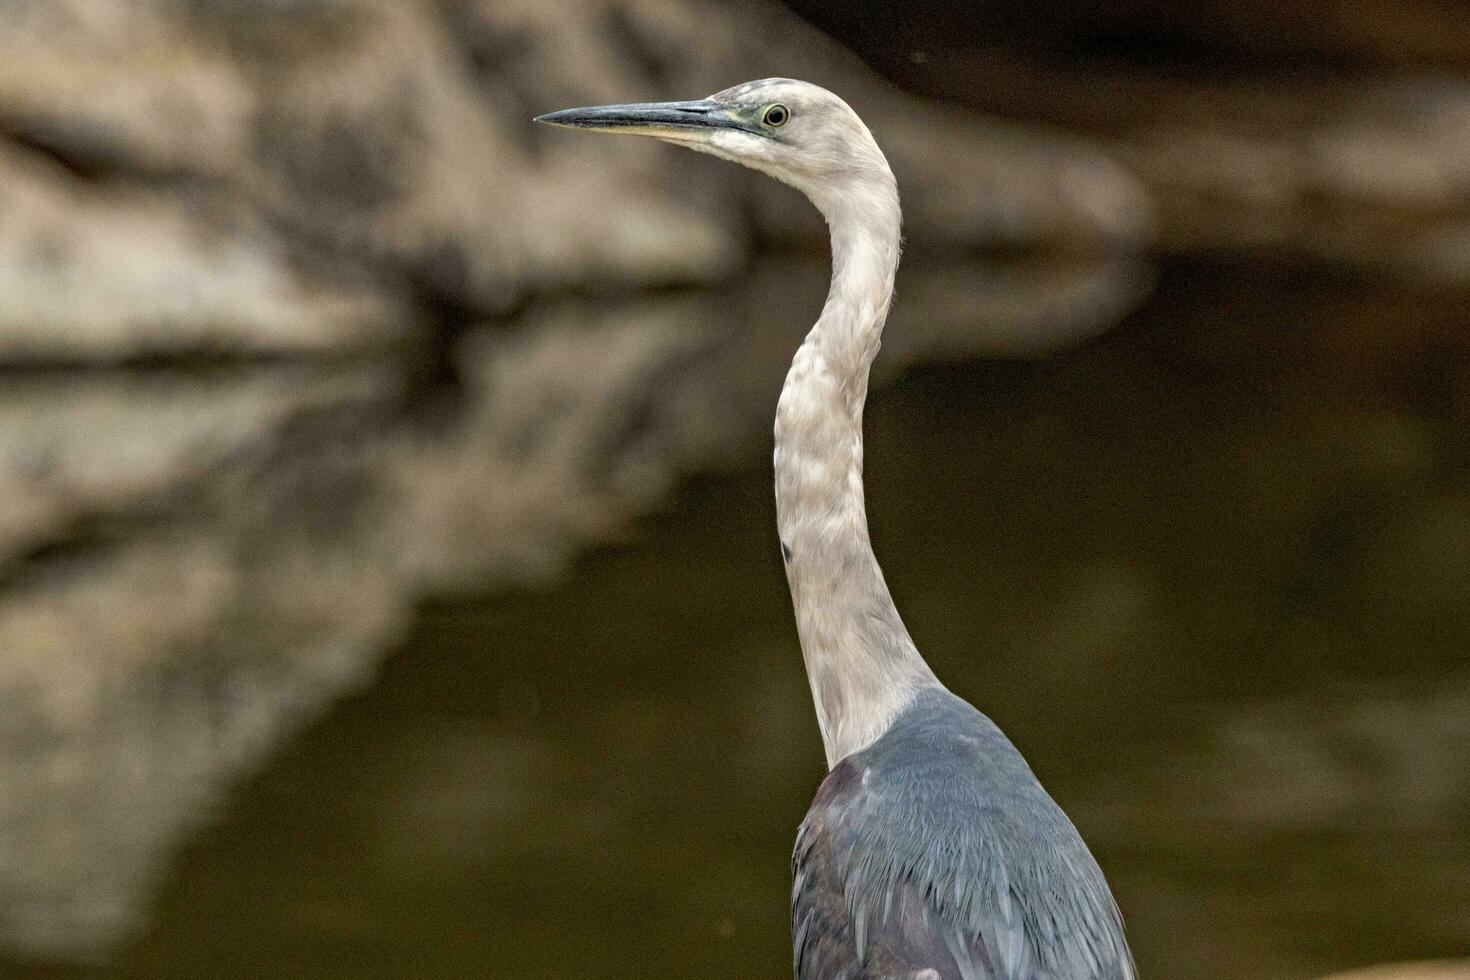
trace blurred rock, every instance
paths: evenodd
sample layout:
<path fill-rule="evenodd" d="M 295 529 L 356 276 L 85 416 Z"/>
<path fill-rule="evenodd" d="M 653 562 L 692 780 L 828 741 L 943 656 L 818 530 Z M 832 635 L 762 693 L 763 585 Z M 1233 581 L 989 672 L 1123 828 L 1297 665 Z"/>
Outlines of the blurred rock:
<path fill-rule="evenodd" d="M 751 216 L 765 234 L 817 234 L 820 220 L 742 172 L 639 141 L 581 140 L 532 127 L 531 115 L 570 103 L 700 95 L 751 76 L 800 70 L 853 100 L 891 150 L 909 201 L 909 236 L 918 243 L 983 247 L 1132 246 L 1148 239 L 1151 209 L 1137 182 L 1102 152 L 1077 140 L 964 116 L 900 96 L 821 35 L 770 3 L 398 3 L 334 0 L 285 5 L 26 1 L 0 10 L 0 137 L 11 187 L 0 257 L 13 265 L 0 300 L 1 358 L 103 359 L 212 346 L 225 349 L 336 348 L 404 329 L 403 308 L 498 315 L 534 293 L 577 285 L 629 287 L 722 279 L 742 262 Z"/>
<path fill-rule="evenodd" d="M 1316 77 L 1303 71 L 1284 76 L 1161 75 L 1129 67 L 1034 68 L 1003 59 L 971 65 L 989 77 L 1020 77 L 1018 89 L 991 102 L 982 96 L 972 101 L 1082 130 L 1111 148 L 1143 184 L 1154 206 L 1159 246 L 1186 253 L 1220 249 L 1311 258 L 1347 268 L 1386 273 L 1399 280 L 1461 285 L 1470 282 L 1470 257 L 1465 230 L 1470 219 L 1470 170 L 1466 166 L 1470 89 L 1461 78 L 1435 71 L 1409 77 Z"/>
<path fill-rule="evenodd" d="M 299 354 L 348 351 L 383 345 L 407 331 L 402 311 L 370 285 L 306 276 L 291 266 L 279 237 L 248 215 L 221 214 L 149 189 L 84 184 L 58 165 L 5 150 L 0 141 L 0 336 L 0 364 L 104 362 L 164 355 Z"/>
<path fill-rule="evenodd" d="M 1159 201 L 1162 236 L 1167 246 L 1188 250 L 1211 248 L 1296 252 L 1346 266 L 1375 269 L 1402 279 L 1470 284 L 1470 86 L 1443 78 L 1415 83 L 1365 83 L 1355 87 L 1321 86 L 1274 92 L 1260 85 L 1221 95 L 1208 113 L 1179 113 L 1168 123 L 1143 122 L 1119 144 L 1119 153 L 1134 165 Z M 1206 102 L 1203 91 L 1192 94 L 1199 103 Z"/>
<path fill-rule="evenodd" d="M 1159 244 L 1171 251 L 1237 250 L 1299 257 L 1429 284 L 1470 282 L 1470 188 L 1466 181 L 1466 118 L 1470 102 L 1464 71 L 1470 36 L 1462 10 L 1431 0 L 1368 4 L 1337 0 L 1325 4 L 1184 2 L 1081 5 L 1064 0 L 990 3 L 981 14 L 941 0 L 918 0 L 898 8 L 872 0 L 787 0 L 794 8 L 850 43 L 885 75 L 912 91 L 1005 116 L 1053 125 L 1111 148 L 1141 181 L 1152 204 Z"/>

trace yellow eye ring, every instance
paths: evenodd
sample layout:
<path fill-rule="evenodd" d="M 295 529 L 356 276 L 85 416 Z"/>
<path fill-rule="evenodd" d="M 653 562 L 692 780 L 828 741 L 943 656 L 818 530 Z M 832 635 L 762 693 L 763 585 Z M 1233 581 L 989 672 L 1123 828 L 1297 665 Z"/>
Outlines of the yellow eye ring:
<path fill-rule="evenodd" d="M 791 115 L 791 111 L 784 105 L 777 102 L 766 107 L 762 116 L 762 124 L 770 128 L 778 128 L 786 123 Z"/>

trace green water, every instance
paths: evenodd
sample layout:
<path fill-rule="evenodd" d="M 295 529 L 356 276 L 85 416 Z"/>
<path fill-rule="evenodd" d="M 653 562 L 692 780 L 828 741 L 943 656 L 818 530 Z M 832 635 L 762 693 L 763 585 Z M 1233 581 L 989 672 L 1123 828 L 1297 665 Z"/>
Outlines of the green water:
<path fill-rule="evenodd" d="M 1047 362 L 946 365 L 914 372 L 874 396 L 868 416 L 870 509 L 876 547 L 912 632 L 941 677 L 1001 723 L 1092 844 L 1126 912 L 1142 974 L 1154 978 L 1295 978 L 1369 962 L 1470 952 L 1470 439 L 1470 369 L 1457 305 L 1369 290 L 1307 272 L 1171 269 L 1151 306 L 1111 335 Z M 428 606 L 370 689 L 342 703 L 248 783 L 180 855 L 144 932 L 97 973 L 133 977 L 789 977 L 788 858 L 792 836 L 824 768 L 777 555 L 767 469 L 755 460 L 747 471 L 697 480 L 625 545 L 586 557 L 557 589 Z"/>

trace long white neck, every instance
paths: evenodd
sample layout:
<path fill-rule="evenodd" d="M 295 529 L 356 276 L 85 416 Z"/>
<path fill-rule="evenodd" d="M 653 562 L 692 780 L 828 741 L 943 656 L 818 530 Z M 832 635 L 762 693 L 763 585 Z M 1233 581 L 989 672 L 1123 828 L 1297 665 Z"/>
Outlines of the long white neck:
<path fill-rule="evenodd" d="M 829 222 L 832 237 L 833 277 L 824 311 L 795 356 L 776 410 L 774 465 L 778 527 L 804 657 L 829 766 L 874 742 L 919 689 L 938 684 L 904 628 L 871 547 L 864 502 L 862 420 L 870 373 L 891 299 L 900 249 L 900 216 L 896 188 L 884 165 L 882 179 L 867 179 L 829 193 L 817 202 Z"/>

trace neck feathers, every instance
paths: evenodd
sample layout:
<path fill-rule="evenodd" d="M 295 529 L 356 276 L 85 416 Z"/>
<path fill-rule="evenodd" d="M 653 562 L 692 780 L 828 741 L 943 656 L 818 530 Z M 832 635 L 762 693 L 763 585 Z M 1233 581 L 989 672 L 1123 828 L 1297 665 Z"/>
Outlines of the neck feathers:
<path fill-rule="evenodd" d="M 869 542 L 862 479 L 862 419 L 870 366 L 876 354 L 891 298 L 900 249 L 900 219 L 896 187 L 885 164 L 878 180 L 868 175 L 814 197 L 831 227 L 834 269 L 824 312 L 795 356 L 778 404 L 774 460 L 778 524 L 804 657 L 830 766 L 876 740 L 919 689 L 938 684 L 913 645 L 895 607 Z"/>

